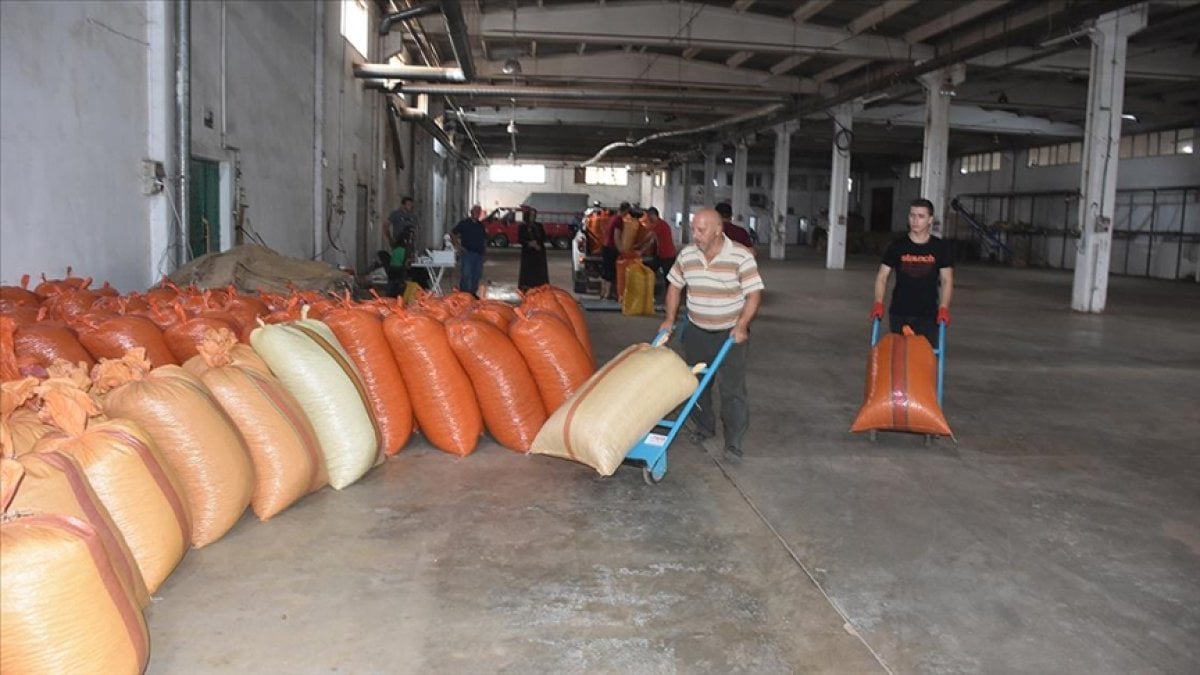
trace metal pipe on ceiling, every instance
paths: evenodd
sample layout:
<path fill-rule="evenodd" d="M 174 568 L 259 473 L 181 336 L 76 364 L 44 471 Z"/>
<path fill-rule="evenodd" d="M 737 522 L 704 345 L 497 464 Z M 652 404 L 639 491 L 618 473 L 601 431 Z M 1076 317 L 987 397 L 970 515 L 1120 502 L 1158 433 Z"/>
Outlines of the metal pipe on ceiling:
<path fill-rule="evenodd" d="M 704 125 L 688 129 L 661 132 L 644 137 L 636 141 L 630 142 L 623 141 L 611 143 L 603 148 L 595 155 L 580 165 L 588 166 L 598 162 L 611 151 L 623 147 L 635 148 L 652 141 L 678 136 L 690 135 L 709 132 L 728 126 L 736 125 L 778 113 L 786 107 L 781 103 L 776 103 L 737 115 L 732 116 Z"/>
<path fill-rule="evenodd" d="M 461 96 L 490 96 L 508 98 L 525 98 L 529 97 L 583 99 L 602 99 L 611 98 L 615 100 L 625 98 L 633 100 L 707 100 L 715 105 L 730 102 L 745 102 L 752 103 L 777 102 L 789 97 L 785 95 L 768 93 L 756 94 L 697 91 L 666 91 L 631 89 L 495 85 L 477 84 L 405 84 L 400 85 L 400 93 Z M 381 75 L 375 79 L 404 79 L 396 76 Z"/>
<path fill-rule="evenodd" d="M 415 123 L 436 139 L 457 160 L 464 163 L 469 163 L 469 159 L 459 152 L 444 130 L 440 127 L 424 112 L 417 109 L 392 105 L 399 119 Z"/>
<path fill-rule="evenodd" d="M 460 2 L 456 0 L 434 0 L 390 14 L 382 19 L 379 31 L 381 35 L 389 32 L 396 23 L 440 12 L 445 19 L 447 31 L 458 66 L 454 68 L 378 63 L 356 64 L 354 68 L 355 77 L 450 82 L 468 82 L 474 79 L 476 74 L 468 39 L 468 30 Z"/>

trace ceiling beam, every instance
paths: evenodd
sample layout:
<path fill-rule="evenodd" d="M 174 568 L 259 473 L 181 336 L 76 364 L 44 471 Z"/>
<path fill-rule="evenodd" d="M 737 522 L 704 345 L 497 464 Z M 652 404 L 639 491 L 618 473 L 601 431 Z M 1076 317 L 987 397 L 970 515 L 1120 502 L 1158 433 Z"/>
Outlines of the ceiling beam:
<path fill-rule="evenodd" d="M 796 22 L 802 22 L 814 16 L 832 4 L 833 0 L 807 0 L 792 13 L 792 20 Z"/>
<path fill-rule="evenodd" d="M 577 87 L 547 87 L 516 85 L 491 85 L 475 83 L 468 84 L 406 83 L 399 93 L 410 94 L 424 94 L 461 97 L 465 101 L 473 97 L 593 99 L 620 101 L 625 105 L 643 100 L 690 101 L 717 101 L 721 103 L 752 103 L 761 104 L 781 101 L 781 95 L 777 92 L 742 93 L 732 92 L 676 91 L 664 89 L 600 87 L 595 86 Z"/>
<path fill-rule="evenodd" d="M 684 50 L 680 55 L 685 59 L 692 59 L 696 57 L 701 51 L 701 49 L 696 47 L 691 47 Z"/>
<path fill-rule="evenodd" d="M 750 59 L 754 54 L 754 52 L 748 51 L 739 51 L 728 58 L 725 63 L 729 68 L 738 68 L 746 61 Z"/>
<path fill-rule="evenodd" d="M 1043 118 L 1019 115 L 1001 110 L 989 110 L 976 106 L 954 104 L 950 108 L 949 122 L 951 130 L 1018 135 L 1042 135 L 1079 138 L 1083 136 L 1083 128 L 1075 124 L 1057 122 Z M 871 107 L 854 113 L 855 121 L 882 123 L 890 122 L 898 126 L 921 127 L 925 126 L 925 113 L 923 105 L 891 104 Z M 827 118 L 822 112 L 815 117 Z"/>
<path fill-rule="evenodd" d="M 914 4 L 915 0 L 888 0 L 882 4 L 858 16 L 847 25 L 847 31 L 853 35 L 857 35 L 873 27 L 885 19 L 895 15 Z M 774 74 L 782 74 L 809 60 L 811 56 L 800 56 L 794 55 L 774 65 L 770 70 Z M 851 59 L 856 64 L 848 70 L 852 70 L 870 61 L 866 59 Z M 910 39 L 906 42 L 915 42 Z"/>
<path fill-rule="evenodd" d="M 1140 47 L 1131 43 L 1127 50 L 1125 75 L 1127 79 L 1139 79 L 1186 82 L 1200 81 L 1200 57 L 1196 54 L 1194 45 L 1181 43 L 1169 45 L 1152 45 Z M 1019 70 L 1052 73 L 1069 73 L 1086 75 L 1090 68 L 1090 48 L 1086 47 L 1048 55 L 1044 58 L 1025 62 L 1012 68 Z M 968 64 L 975 66 L 1005 68 L 1008 62 L 1021 61 L 1035 54 L 1036 50 L 1020 47 L 1013 47 L 971 59 Z"/>
<path fill-rule="evenodd" d="M 739 12 L 743 12 L 747 9 L 754 4 L 755 0 L 735 0 L 732 6 L 732 10 Z"/>
<path fill-rule="evenodd" d="M 769 16 L 690 2 L 666 3 L 655 0 L 644 0 L 605 7 L 589 4 L 577 4 L 523 9 L 517 16 L 515 34 L 518 38 L 561 42 L 621 45 L 630 43 L 655 47 L 699 48 L 781 54 L 805 53 L 837 57 L 908 61 L 931 58 L 935 51 L 927 45 L 910 45 L 901 40 L 872 35 L 856 35 L 844 30 L 810 24 L 782 21 Z M 497 12 L 480 16 L 481 36 L 499 39 L 511 39 L 514 33 L 511 16 Z M 429 21 L 426 31 L 445 30 L 443 22 Z M 619 26 L 621 30 L 597 31 L 598 26 Z M 906 2 L 910 0 L 888 0 L 892 2 Z"/>
<path fill-rule="evenodd" d="M 660 54 L 627 52 L 610 50 L 581 57 L 575 54 L 556 55 L 535 59 L 521 59 L 522 75 L 530 81 L 553 81 L 623 83 L 638 85 L 705 87 L 769 91 L 781 95 L 798 94 L 831 93 L 833 88 L 823 90 L 810 80 L 786 76 L 775 76 L 759 70 L 731 68 L 721 65 Z M 492 61 L 478 64 L 477 72 L 480 79 L 497 79 L 509 77 L 501 71 L 502 64 Z"/>

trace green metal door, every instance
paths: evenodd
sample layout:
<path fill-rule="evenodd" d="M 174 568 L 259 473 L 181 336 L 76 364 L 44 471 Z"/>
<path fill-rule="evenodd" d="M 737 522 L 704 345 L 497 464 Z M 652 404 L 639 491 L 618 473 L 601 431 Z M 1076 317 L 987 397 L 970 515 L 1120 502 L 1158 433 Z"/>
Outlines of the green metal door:
<path fill-rule="evenodd" d="M 212 161 L 192 158 L 190 162 L 189 247 L 192 259 L 220 250 L 219 163 Z"/>

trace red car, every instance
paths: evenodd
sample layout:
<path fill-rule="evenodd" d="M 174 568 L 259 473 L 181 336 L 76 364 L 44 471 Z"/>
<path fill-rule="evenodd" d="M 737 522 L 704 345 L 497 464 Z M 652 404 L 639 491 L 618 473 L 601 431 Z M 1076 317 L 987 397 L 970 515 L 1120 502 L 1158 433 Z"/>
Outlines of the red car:
<path fill-rule="evenodd" d="M 520 224 L 527 220 L 540 222 L 545 230 L 547 239 L 557 249 L 568 249 L 577 226 L 579 215 L 574 213 L 546 212 L 539 214 L 537 210 L 528 206 L 519 207 L 500 207 L 493 210 L 484 220 L 488 244 L 495 247 L 506 247 L 517 244 L 519 240 L 518 229 Z"/>

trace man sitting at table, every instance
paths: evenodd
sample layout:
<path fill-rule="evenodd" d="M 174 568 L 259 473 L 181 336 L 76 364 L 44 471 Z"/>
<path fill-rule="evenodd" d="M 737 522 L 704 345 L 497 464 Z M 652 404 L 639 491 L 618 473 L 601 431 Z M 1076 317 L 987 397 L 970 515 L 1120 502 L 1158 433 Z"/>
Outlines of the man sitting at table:
<path fill-rule="evenodd" d="M 484 255 L 486 248 L 486 232 L 482 219 L 482 207 L 478 205 L 471 206 L 469 217 L 463 219 L 451 231 L 452 242 L 460 257 L 461 266 L 460 271 L 459 290 L 476 295 L 481 279 Z"/>

